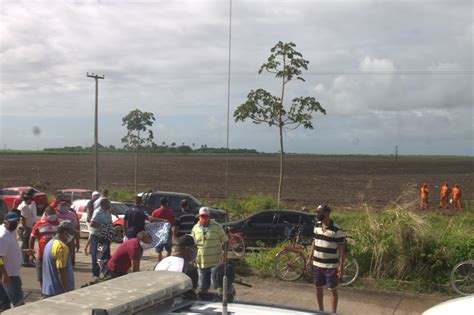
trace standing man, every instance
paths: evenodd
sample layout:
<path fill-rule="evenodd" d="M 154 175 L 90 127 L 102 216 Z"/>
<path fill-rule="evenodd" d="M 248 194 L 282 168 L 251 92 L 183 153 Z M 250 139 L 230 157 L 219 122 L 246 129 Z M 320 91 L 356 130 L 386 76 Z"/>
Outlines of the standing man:
<path fill-rule="evenodd" d="M 448 182 L 444 182 L 441 188 L 440 193 L 440 201 L 438 207 L 439 208 L 443 207 L 443 206 L 447 209 L 449 209 L 449 197 L 451 193 L 451 189 L 449 187 Z"/>
<path fill-rule="evenodd" d="M 94 206 L 94 210 L 98 208 L 100 205 L 100 201 L 105 198 L 105 199 L 109 199 L 109 191 L 106 189 L 104 189 L 102 195 L 103 196 L 100 196 L 95 200 L 93 204 Z"/>
<path fill-rule="evenodd" d="M 211 283 L 211 276 L 213 268 L 221 261 L 223 252 L 222 249 L 222 245 L 226 240 L 226 234 L 220 225 L 213 220 L 211 220 L 209 207 L 201 207 L 199 211 L 199 221 L 193 228 L 191 234 L 195 240 L 198 249 L 196 263 L 197 263 L 199 278 L 199 284 L 200 292 L 205 293 L 209 290 Z M 214 288 L 216 286 L 212 283 Z"/>
<path fill-rule="evenodd" d="M 93 213 L 95 209 L 94 206 L 95 201 L 99 199 L 100 195 L 101 194 L 97 191 L 94 191 L 92 194 L 92 199 L 88 201 L 87 206 L 86 204 L 87 218 L 87 223 L 90 223 L 92 216 Z"/>
<path fill-rule="evenodd" d="M 22 261 L 22 255 L 15 233 L 20 219 L 16 213 L 12 211 L 6 214 L 3 221 L 3 225 L 0 226 L 0 273 L 1 277 L 0 294 L 0 312 L 10 308 L 12 303 L 14 307 L 19 306 L 24 304 L 24 298 L 22 288 L 22 282 L 20 276 L 20 272 Z"/>
<path fill-rule="evenodd" d="M 192 229 L 197 222 L 197 216 L 189 211 L 189 205 L 187 199 L 183 199 L 180 204 L 180 210 L 181 211 L 176 214 L 175 225 L 176 236 L 180 236 L 191 233 Z"/>
<path fill-rule="evenodd" d="M 314 239 L 311 250 L 312 254 L 307 261 L 307 267 L 312 268 L 314 283 L 316 287 L 316 295 L 320 311 L 324 311 L 323 294 L 323 287 L 326 285 L 332 294 L 332 312 L 336 313 L 337 309 L 338 299 L 337 287 L 342 278 L 344 271 L 345 245 L 345 235 L 339 226 L 335 225 L 330 216 L 331 210 L 329 206 L 318 206 L 318 213 L 317 217 L 319 221 L 315 224 L 314 231 Z"/>
<path fill-rule="evenodd" d="M 120 277 L 127 274 L 130 267 L 132 272 L 136 272 L 140 271 L 140 261 L 143 254 L 143 251 L 152 240 L 151 236 L 147 231 L 142 231 L 137 234 L 137 237 L 124 241 L 115 251 L 111 258 L 107 264 L 109 272 L 112 278 Z"/>
<path fill-rule="evenodd" d="M 30 255 L 30 261 L 31 263 L 35 262 L 36 266 L 37 278 L 41 286 L 43 282 L 42 277 L 43 256 L 45 247 L 48 242 L 55 237 L 58 230 L 59 221 L 58 220 L 58 216 L 55 210 L 51 207 L 47 207 L 41 219 L 37 221 L 33 228 L 29 243 Z M 35 260 L 35 253 L 34 249 L 36 240 L 38 240 L 38 256 Z"/>
<path fill-rule="evenodd" d="M 109 200 L 105 198 L 100 201 L 100 206 L 93 213 L 90 225 L 90 251 L 92 262 L 92 273 L 95 281 L 100 277 L 100 267 L 98 263 L 98 249 L 99 243 L 104 249 L 100 256 L 100 260 L 108 260 L 110 257 L 110 242 L 113 236 L 112 232 L 113 230 L 111 211 L 111 204 Z"/>
<path fill-rule="evenodd" d="M 42 292 L 45 297 L 55 296 L 66 292 L 74 290 L 74 275 L 72 263 L 68 245 L 75 237 L 77 233 L 73 224 L 68 221 L 62 221 L 58 227 L 56 235 L 51 241 L 47 243 L 44 250 L 43 265 L 43 277 Z"/>
<path fill-rule="evenodd" d="M 18 207 L 21 212 L 21 217 L 20 222 L 22 227 L 22 231 L 20 236 L 22 242 L 21 249 L 24 250 L 29 248 L 29 240 L 32 230 L 33 226 L 36 222 L 37 213 L 37 209 L 36 204 L 33 200 L 34 195 L 34 191 L 30 190 L 26 192 L 25 191 L 21 193 L 22 201 Z M 22 265 L 28 267 L 32 267 L 29 260 L 29 255 L 25 252 L 22 253 L 23 259 Z"/>
<path fill-rule="evenodd" d="M 423 210 L 426 205 L 426 209 L 429 210 L 429 189 L 427 183 L 424 183 L 420 189 L 420 210 Z"/>
<path fill-rule="evenodd" d="M 78 231 L 74 238 L 67 244 L 69 248 L 69 253 L 71 256 L 73 266 L 75 266 L 75 251 L 79 251 L 80 245 L 80 224 L 78 219 L 76 215 L 71 208 L 71 200 L 65 196 L 59 203 L 58 208 L 58 221 L 60 222 L 65 221 L 69 221 L 73 225 L 75 230 Z"/>
<path fill-rule="evenodd" d="M 174 212 L 168 208 L 168 200 L 166 197 L 162 197 L 160 200 L 161 207 L 153 211 L 151 216 L 149 217 L 149 221 L 152 222 L 165 221 L 171 223 L 170 235 L 169 233 L 168 239 L 166 243 L 157 245 L 155 248 L 157 255 L 158 264 L 162 259 L 162 252 L 164 248 L 167 252 L 167 256 L 168 258 L 171 254 L 173 238 L 176 238 L 175 219 Z"/>
<path fill-rule="evenodd" d="M 452 201 L 455 206 L 456 209 L 462 211 L 462 204 L 461 200 L 462 196 L 462 192 L 460 186 L 457 184 L 456 183 L 453 189 L 452 188 L 451 198 L 452 196 Z"/>
<path fill-rule="evenodd" d="M 138 233 L 145 230 L 145 222 L 147 218 L 143 206 L 143 202 L 142 197 L 136 195 L 135 202 L 133 207 L 127 211 L 124 217 L 124 228 L 126 239 L 131 239 L 137 237 Z"/>

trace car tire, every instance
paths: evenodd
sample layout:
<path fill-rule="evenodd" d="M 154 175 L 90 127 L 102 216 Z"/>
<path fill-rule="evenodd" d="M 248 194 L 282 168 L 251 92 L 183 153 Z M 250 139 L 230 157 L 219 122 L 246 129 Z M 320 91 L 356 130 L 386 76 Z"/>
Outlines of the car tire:
<path fill-rule="evenodd" d="M 122 243 L 123 241 L 124 233 L 123 226 L 119 225 L 115 225 L 113 228 L 113 241 L 117 243 Z"/>

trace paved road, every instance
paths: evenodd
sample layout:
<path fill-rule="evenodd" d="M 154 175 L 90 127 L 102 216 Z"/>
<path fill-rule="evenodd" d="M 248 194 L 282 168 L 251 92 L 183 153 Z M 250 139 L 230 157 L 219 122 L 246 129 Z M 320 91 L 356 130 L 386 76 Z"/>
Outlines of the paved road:
<path fill-rule="evenodd" d="M 447 299 L 447 297 L 409 294 L 385 293 L 349 288 L 341 288 L 339 292 L 339 314 L 362 314 L 366 315 L 373 314 L 381 315 L 388 314 L 420 314 L 426 309 Z M 268 280 L 257 278 L 244 278 L 244 282 L 252 284 L 252 288 L 236 285 L 238 300 L 267 303 L 314 309 L 317 305 L 314 288 L 310 283 L 290 283 L 273 280 Z M 34 268 L 22 268 L 23 288 L 27 297 L 26 301 L 31 302 L 41 298 L 41 293 Z M 91 281 L 90 258 L 82 253 L 82 245 L 81 252 L 77 253 L 75 279 L 77 288 Z M 156 257 L 153 250 L 146 250 L 142 262 L 142 270 L 152 270 L 156 263 Z M 328 307 L 331 301 L 327 299 L 325 303 Z M 118 245 L 113 244 L 112 251 Z"/>

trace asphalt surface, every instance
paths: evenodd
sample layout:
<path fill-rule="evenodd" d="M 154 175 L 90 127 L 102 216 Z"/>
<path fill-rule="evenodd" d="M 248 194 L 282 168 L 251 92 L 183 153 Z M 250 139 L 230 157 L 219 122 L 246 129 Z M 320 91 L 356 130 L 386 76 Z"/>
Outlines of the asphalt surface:
<path fill-rule="evenodd" d="M 414 294 L 390 293 L 350 288 L 340 288 L 339 293 L 339 299 L 338 314 L 362 314 L 366 315 L 373 314 L 381 315 L 390 314 L 420 314 L 427 309 L 448 299 L 448 297 Z M 304 308 L 317 310 L 317 304 L 314 287 L 311 283 L 288 282 L 252 277 L 241 279 L 253 286 L 250 288 L 235 284 L 238 300 Z M 76 253 L 75 282 L 77 288 L 92 281 L 90 256 L 86 256 L 82 251 L 86 240 L 82 240 L 80 252 Z M 36 280 L 36 273 L 35 268 L 22 268 L 23 289 L 26 297 L 26 302 L 32 302 L 42 298 L 39 284 Z M 156 264 L 156 255 L 153 249 L 145 251 L 141 264 L 141 270 L 153 270 Z M 325 292 L 325 307 L 330 311 L 330 292 Z M 112 244 L 112 252 L 118 245 Z"/>

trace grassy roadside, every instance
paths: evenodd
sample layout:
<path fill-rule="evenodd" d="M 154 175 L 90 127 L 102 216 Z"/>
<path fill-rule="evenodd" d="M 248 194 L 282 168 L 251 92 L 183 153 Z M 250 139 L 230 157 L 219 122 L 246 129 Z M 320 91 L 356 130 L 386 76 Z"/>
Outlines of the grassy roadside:
<path fill-rule="evenodd" d="M 359 261 L 361 278 L 353 286 L 394 291 L 404 291 L 428 293 L 439 292 L 450 293 L 449 281 L 451 269 L 458 262 L 474 257 L 474 208 L 471 203 L 463 212 L 415 212 L 395 204 L 383 211 L 371 209 L 367 206 L 349 210 L 335 209 L 333 216 L 334 221 L 346 230 L 353 239 L 351 243 L 351 253 Z M 264 249 L 246 254 L 238 263 L 238 270 L 243 273 L 248 273 L 264 277 L 273 277 L 272 263 L 277 252 L 281 249 L 281 245 L 270 249 Z M 270 197 L 256 195 L 239 200 L 235 199 L 218 205 L 231 211 L 234 217 L 242 217 L 259 210 L 275 208 L 276 204 Z"/>

